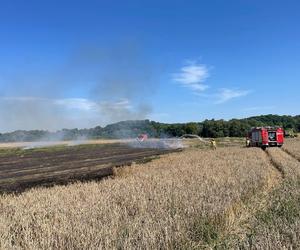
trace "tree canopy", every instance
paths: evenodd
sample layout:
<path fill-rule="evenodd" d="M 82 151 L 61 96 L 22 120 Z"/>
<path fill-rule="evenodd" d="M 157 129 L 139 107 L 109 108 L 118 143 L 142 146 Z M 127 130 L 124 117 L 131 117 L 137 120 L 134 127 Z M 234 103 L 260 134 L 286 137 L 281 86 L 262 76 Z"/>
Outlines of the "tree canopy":
<path fill-rule="evenodd" d="M 133 138 L 144 132 L 151 137 L 161 138 L 164 137 L 179 137 L 185 134 L 194 134 L 203 137 L 244 137 L 251 127 L 262 126 L 280 126 L 286 129 L 292 130 L 296 132 L 300 132 L 300 115 L 296 116 L 263 115 L 242 119 L 233 119 L 228 121 L 222 120 L 206 120 L 202 122 L 195 122 L 172 124 L 161 123 L 148 120 L 144 120 L 124 121 L 108 125 L 104 127 L 98 126 L 94 128 L 86 129 L 64 129 L 54 132 L 39 130 L 24 131 L 22 130 L 0 134 L 0 142 L 31 141 L 65 140 L 97 139 L 104 138 L 110 139 L 117 138 Z"/>

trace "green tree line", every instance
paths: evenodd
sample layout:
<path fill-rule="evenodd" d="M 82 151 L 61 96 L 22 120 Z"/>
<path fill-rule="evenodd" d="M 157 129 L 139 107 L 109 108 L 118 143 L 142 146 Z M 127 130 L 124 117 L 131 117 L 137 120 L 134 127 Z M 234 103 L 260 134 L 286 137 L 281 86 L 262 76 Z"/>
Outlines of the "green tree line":
<path fill-rule="evenodd" d="M 86 129 L 65 129 L 53 132 L 38 130 L 25 131 L 21 130 L 8 133 L 4 133 L 0 134 L 0 142 L 6 142 L 29 141 L 66 140 L 95 139 L 105 138 L 109 139 L 116 138 L 133 138 L 142 133 L 146 133 L 151 137 L 161 138 L 166 137 L 179 137 L 185 134 L 195 134 L 204 137 L 244 137 L 251 127 L 262 126 L 280 126 L 286 129 L 292 130 L 296 132 L 300 132 L 300 115 L 296 116 L 263 115 L 243 119 L 221 120 L 207 120 L 200 122 L 196 122 L 169 124 L 146 120 L 124 121 L 108 125 L 104 127 L 98 126 L 94 128 Z"/>

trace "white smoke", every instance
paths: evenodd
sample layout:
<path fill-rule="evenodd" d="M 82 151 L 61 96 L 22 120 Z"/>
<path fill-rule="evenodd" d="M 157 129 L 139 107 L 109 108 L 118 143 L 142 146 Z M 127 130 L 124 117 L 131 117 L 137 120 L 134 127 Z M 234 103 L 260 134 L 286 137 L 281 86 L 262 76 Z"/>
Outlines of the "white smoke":
<path fill-rule="evenodd" d="M 169 150 L 174 149 L 180 149 L 185 147 L 183 143 L 182 139 L 176 138 L 167 138 L 165 139 L 149 139 L 144 141 L 134 140 L 131 141 L 127 144 L 131 147 L 138 148 L 144 148 L 163 149 Z"/>

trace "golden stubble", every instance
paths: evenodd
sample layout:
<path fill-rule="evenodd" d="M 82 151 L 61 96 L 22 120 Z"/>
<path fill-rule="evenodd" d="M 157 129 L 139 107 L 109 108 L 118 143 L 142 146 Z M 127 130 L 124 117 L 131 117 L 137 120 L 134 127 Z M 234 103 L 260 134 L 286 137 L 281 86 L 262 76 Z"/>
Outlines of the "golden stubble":
<path fill-rule="evenodd" d="M 36 188 L 17 196 L 11 195 L 1 195 L 0 200 L 0 248 L 49 249 L 100 249 L 160 249 L 169 249 L 182 246 L 186 242 L 195 247 L 204 246 L 200 239 L 193 236 L 195 221 L 210 220 L 215 220 L 224 233 L 231 231 L 240 231 L 236 228 L 240 221 L 247 219 L 251 213 L 250 209 L 245 210 L 243 204 L 257 192 L 268 190 L 278 183 L 281 177 L 279 173 L 262 150 L 257 148 L 248 148 L 233 147 L 229 148 L 220 148 L 216 151 L 195 149 L 188 149 L 178 153 L 169 154 L 145 164 L 134 164 L 130 167 L 114 169 L 114 176 L 100 182 L 78 183 L 66 186 L 58 186 L 51 188 Z"/>

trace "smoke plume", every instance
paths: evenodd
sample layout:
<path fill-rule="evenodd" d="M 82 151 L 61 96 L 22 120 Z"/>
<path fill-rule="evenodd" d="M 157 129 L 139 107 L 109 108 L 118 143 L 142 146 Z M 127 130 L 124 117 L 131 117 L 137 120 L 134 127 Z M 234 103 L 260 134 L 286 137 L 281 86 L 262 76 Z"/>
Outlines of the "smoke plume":
<path fill-rule="evenodd" d="M 55 130 L 63 128 L 86 127 L 92 127 L 122 120 L 139 119 L 145 119 L 151 112 L 151 98 L 155 89 L 155 74 L 153 65 L 140 48 L 131 43 L 102 49 L 96 46 L 84 46 L 71 53 L 63 59 L 64 63 L 54 65 L 47 61 L 47 57 L 43 60 L 35 58 L 28 59 L 20 58 L 20 69 L 16 69 L 6 72 L 0 69 L 3 74 L 1 79 L 2 85 L 0 100 L 0 132 L 11 131 L 19 129 L 42 129 Z"/>

